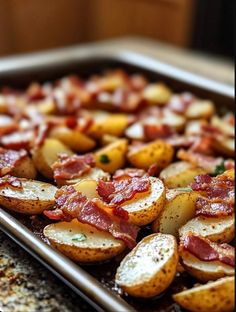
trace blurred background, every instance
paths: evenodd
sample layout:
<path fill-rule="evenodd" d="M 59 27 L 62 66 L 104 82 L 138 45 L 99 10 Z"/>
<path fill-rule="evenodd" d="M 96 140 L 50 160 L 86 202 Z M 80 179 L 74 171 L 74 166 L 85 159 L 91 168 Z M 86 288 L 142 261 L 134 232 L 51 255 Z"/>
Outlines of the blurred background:
<path fill-rule="evenodd" d="M 3 56 L 20 53 L 65 46 L 80 43 L 92 42 L 105 39 L 129 36 L 139 36 L 153 39 L 180 47 L 208 53 L 232 59 L 234 54 L 234 0 L 0 0 L 0 55 Z"/>

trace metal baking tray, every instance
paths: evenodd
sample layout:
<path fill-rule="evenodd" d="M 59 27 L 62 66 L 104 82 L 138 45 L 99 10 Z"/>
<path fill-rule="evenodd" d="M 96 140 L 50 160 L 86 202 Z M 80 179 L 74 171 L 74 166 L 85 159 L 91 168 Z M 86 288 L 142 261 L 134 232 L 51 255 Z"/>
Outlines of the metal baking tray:
<path fill-rule="evenodd" d="M 139 55 L 133 52 L 109 49 L 104 45 L 90 45 L 83 47 L 74 47 L 46 52 L 26 55 L 18 57 L 4 58 L 0 60 L 0 86 L 6 85 L 20 88 L 25 87 L 32 81 L 50 81 L 72 73 L 84 76 L 113 68 L 122 68 L 129 72 L 141 73 L 151 80 L 160 80 L 166 83 L 176 92 L 187 91 L 193 92 L 200 97 L 212 99 L 216 104 L 219 111 L 227 109 L 234 110 L 234 88 L 227 85 L 212 81 L 188 72 L 173 67 L 154 59 Z M 76 292 L 80 296 L 90 303 L 98 311 L 115 311 L 119 312 L 132 311 L 151 311 L 155 312 L 166 311 L 183 311 L 171 301 L 171 293 L 190 283 L 189 278 L 177 280 L 166 293 L 159 297 L 148 301 L 126 297 L 118 294 L 113 278 L 118 261 L 106 263 L 99 266 L 81 266 L 71 261 L 45 243 L 42 239 L 40 230 L 32 226 L 24 217 L 12 214 L 0 208 L 0 229 L 32 255 Z"/>

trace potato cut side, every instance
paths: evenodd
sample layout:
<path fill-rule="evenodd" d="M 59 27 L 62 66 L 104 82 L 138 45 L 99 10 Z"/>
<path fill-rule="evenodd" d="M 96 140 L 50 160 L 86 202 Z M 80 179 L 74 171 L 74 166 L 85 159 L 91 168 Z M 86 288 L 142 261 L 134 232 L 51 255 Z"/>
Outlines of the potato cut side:
<path fill-rule="evenodd" d="M 92 139 L 86 135 L 77 130 L 73 130 L 66 127 L 60 127 L 62 126 L 58 127 L 55 127 L 51 130 L 50 135 L 50 137 L 57 139 L 67 146 L 73 150 L 77 152 L 86 152 L 90 151 L 96 146 L 96 142 Z"/>
<path fill-rule="evenodd" d="M 180 238 L 187 236 L 190 232 L 194 234 L 202 237 L 207 238 L 214 242 L 221 243 L 228 243 L 232 241 L 234 237 L 235 226 L 234 223 L 234 216 L 225 217 L 219 218 L 212 218 L 200 216 L 193 219 L 188 222 L 179 229 L 179 234 Z"/>
<path fill-rule="evenodd" d="M 228 138 L 223 136 L 220 138 L 216 138 L 214 141 L 213 145 L 215 150 L 224 155 L 229 157 L 233 157 L 235 154 L 235 139 L 233 138 Z"/>
<path fill-rule="evenodd" d="M 187 118 L 192 119 L 209 119 L 215 112 L 215 110 L 214 103 L 208 100 L 198 100 L 194 102 L 188 107 L 188 108 L 185 114 Z"/>
<path fill-rule="evenodd" d="M 160 178 L 164 181 L 165 186 L 169 188 L 176 188 L 185 187 L 187 186 L 194 181 L 194 178 L 198 175 L 204 174 L 207 172 L 203 169 L 195 166 L 187 162 L 183 161 L 179 161 L 169 165 L 169 166 L 162 170 L 160 174 Z"/>
<path fill-rule="evenodd" d="M 157 104 L 160 105 L 164 105 L 170 100 L 172 93 L 170 89 L 165 85 L 161 83 L 157 84 L 150 84 L 144 89 L 143 93 L 143 97 L 148 103 L 153 105 Z"/>
<path fill-rule="evenodd" d="M 197 286 L 191 289 L 185 290 L 177 294 L 173 295 L 173 299 L 181 306 L 189 311 L 194 312 L 205 312 L 209 311 L 216 312 L 232 312 L 234 309 L 234 302 L 235 284 L 234 277 L 226 277 L 213 282 L 210 282 L 204 285 Z"/>
<path fill-rule="evenodd" d="M 22 183 L 23 190 L 7 187 L 0 188 L 0 205 L 1 205 L 9 209 L 20 213 L 31 214 L 40 214 L 45 210 L 51 208 L 54 204 L 55 200 L 54 198 L 57 188 L 49 183 L 46 183 L 39 181 L 23 179 L 19 179 Z"/>
<path fill-rule="evenodd" d="M 122 205 L 122 207 L 129 212 L 129 221 L 134 224 L 141 226 L 148 224 L 155 220 L 163 208 L 165 201 L 165 189 L 162 181 L 157 178 L 151 177 L 150 179 L 151 189 L 149 194 L 139 199 L 134 198 L 127 204 Z"/>
<path fill-rule="evenodd" d="M 73 155 L 73 153 L 68 147 L 58 140 L 52 138 L 48 138 L 44 141 L 43 145 L 36 149 L 33 153 L 33 161 L 35 166 L 40 173 L 46 177 L 50 179 L 53 179 L 53 172 L 51 167 L 54 162 L 58 160 L 58 154 L 62 153 L 65 154 L 70 155 L 68 156 Z"/>
<path fill-rule="evenodd" d="M 136 149 L 129 152 L 127 156 L 130 163 L 135 167 L 147 170 L 152 164 L 157 163 L 158 167 L 162 169 L 169 165 L 173 158 L 174 152 L 174 151 L 173 147 L 169 144 L 161 140 L 156 140 L 156 141 L 146 144 Z"/>
<path fill-rule="evenodd" d="M 99 198 L 99 196 L 96 189 L 97 187 L 97 182 L 96 180 L 88 179 L 89 180 L 85 180 L 81 181 L 74 185 L 72 186 L 79 192 L 80 192 L 88 198 L 88 199 Z"/>
<path fill-rule="evenodd" d="M 127 149 L 128 147 L 128 141 L 125 139 L 120 139 L 116 141 L 115 142 L 108 145 L 95 152 L 96 166 L 97 167 L 105 171 L 106 172 L 113 173 L 117 170 L 121 168 L 125 165 Z"/>
<path fill-rule="evenodd" d="M 145 136 L 143 126 L 141 122 L 138 122 L 131 125 L 131 126 L 126 129 L 125 134 L 128 138 L 135 140 L 144 140 L 145 138 Z"/>
<path fill-rule="evenodd" d="M 73 185 L 78 183 L 84 180 L 91 180 L 89 179 L 96 180 L 101 179 L 107 181 L 111 178 L 110 177 L 109 173 L 103 171 L 102 169 L 98 168 L 91 168 L 91 170 L 87 173 L 78 178 L 66 180 L 64 179 L 59 179 L 58 178 L 57 183 L 59 186 L 66 185 Z"/>
<path fill-rule="evenodd" d="M 171 111 L 166 109 L 164 112 L 164 116 L 161 121 L 162 124 L 164 124 L 168 125 L 173 128 L 178 132 L 184 130 L 184 129 L 186 122 L 186 118 L 183 116 L 177 114 Z"/>
<path fill-rule="evenodd" d="M 182 263 L 186 271 L 191 275 L 203 282 L 206 282 L 212 280 L 216 280 L 223 277 L 227 276 L 231 276 L 234 275 L 234 268 L 219 261 L 204 261 L 200 260 L 192 254 L 186 250 L 182 250 L 180 254 L 181 260 L 182 258 Z"/>
<path fill-rule="evenodd" d="M 30 157 L 28 155 L 27 157 L 21 160 L 10 173 L 13 177 L 14 176 L 21 178 L 31 179 L 35 179 L 37 172 L 34 163 Z"/>
<path fill-rule="evenodd" d="M 176 190 L 167 190 L 167 200 L 163 209 L 158 218 L 153 222 L 152 228 L 154 232 L 160 232 L 164 234 L 171 234 L 178 238 L 178 229 L 182 226 L 187 222 L 194 217 L 195 213 L 195 205 L 198 195 L 196 192 L 188 192 L 180 191 Z"/>
<path fill-rule="evenodd" d="M 170 284 L 174 278 L 177 270 L 178 260 L 177 244 L 175 239 L 172 235 L 157 234 L 153 234 L 146 237 L 122 260 L 116 274 L 116 283 L 131 296 L 147 298 L 156 296 L 164 291 Z"/>
<path fill-rule="evenodd" d="M 234 137 L 235 135 L 235 129 L 233 125 L 220 118 L 216 115 L 214 115 L 211 120 L 211 124 L 215 127 L 217 128 L 223 133 L 227 136 Z"/>
<path fill-rule="evenodd" d="M 72 260 L 86 263 L 103 261 L 114 257 L 120 253 L 125 249 L 125 244 L 120 240 L 115 239 L 110 233 L 103 231 L 99 231 L 94 227 L 87 224 L 83 224 L 75 219 L 70 222 L 61 222 L 48 225 L 44 229 L 44 234 L 49 240 L 52 246 L 67 256 Z"/>

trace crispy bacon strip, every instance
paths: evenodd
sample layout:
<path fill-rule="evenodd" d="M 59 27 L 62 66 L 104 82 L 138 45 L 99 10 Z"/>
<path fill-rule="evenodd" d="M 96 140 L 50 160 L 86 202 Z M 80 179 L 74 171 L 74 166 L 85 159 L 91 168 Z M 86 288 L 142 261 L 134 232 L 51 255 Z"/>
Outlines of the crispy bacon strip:
<path fill-rule="evenodd" d="M 147 175 L 147 173 L 142 169 L 131 168 L 127 168 L 125 169 L 120 169 L 115 172 L 113 176 L 113 179 L 116 180 L 120 180 L 132 178 L 136 177 L 137 178 L 141 178 Z"/>
<path fill-rule="evenodd" d="M 15 167 L 17 165 L 28 156 L 26 150 L 22 149 L 18 151 L 7 149 L 1 148 L 0 146 L 0 176 L 6 175 L 7 174 L 11 172 Z"/>
<path fill-rule="evenodd" d="M 19 178 L 8 175 L 6 176 L 5 176 L 1 178 L 0 179 L 0 188 L 11 187 L 9 188 L 18 189 L 20 190 L 23 189 L 22 183 L 20 179 Z"/>
<path fill-rule="evenodd" d="M 103 180 L 99 180 L 97 187 L 97 191 L 100 197 L 107 203 L 112 204 L 116 204 L 118 205 L 130 200 L 138 193 L 145 193 L 150 191 L 150 182 L 148 178 L 146 177 L 142 178 L 138 178 L 134 177 L 134 178 L 125 179 L 121 180 L 115 180 L 111 182 L 104 182 Z"/>
<path fill-rule="evenodd" d="M 163 124 L 144 124 L 143 126 L 145 137 L 147 140 L 164 139 L 168 138 L 174 135 L 175 133 L 175 131 L 169 125 Z"/>
<path fill-rule="evenodd" d="M 72 179 L 77 178 L 90 171 L 92 167 L 95 167 L 95 160 L 93 155 L 92 154 L 88 154 L 81 156 L 76 155 L 70 156 L 69 156 L 65 154 L 61 154 L 58 159 L 52 166 L 52 167 L 54 174 L 54 179 Z"/>
<path fill-rule="evenodd" d="M 34 131 L 30 130 L 25 130 L 27 131 L 22 131 L 14 132 L 10 134 L 5 135 L 0 138 L 0 144 L 4 147 L 9 149 L 13 149 L 17 150 L 22 149 L 30 149 L 32 143 L 34 138 Z"/>
<path fill-rule="evenodd" d="M 180 252 L 181 254 L 181 250 L 186 250 L 192 254 L 200 260 L 205 261 L 219 261 L 223 263 L 232 267 L 236 266 L 235 265 L 234 247 L 224 243 L 225 244 L 219 244 L 212 242 L 208 239 L 197 236 L 196 236 L 192 234 L 187 236 L 186 236 L 180 246 Z"/>
<path fill-rule="evenodd" d="M 55 210 L 44 211 L 44 214 L 49 218 L 55 220 L 62 220 L 69 221 L 76 218 L 81 222 L 89 224 L 100 230 L 106 231 L 112 234 L 115 238 L 123 240 L 129 248 L 133 248 L 137 242 L 135 242 L 139 228 L 131 224 L 127 223 L 128 217 L 128 213 L 120 207 L 113 205 L 107 205 L 99 199 L 94 199 L 90 200 L 85 196 L 78 192 L 71 186 L 64 186 L 56 194 L 56 201 Z"/>

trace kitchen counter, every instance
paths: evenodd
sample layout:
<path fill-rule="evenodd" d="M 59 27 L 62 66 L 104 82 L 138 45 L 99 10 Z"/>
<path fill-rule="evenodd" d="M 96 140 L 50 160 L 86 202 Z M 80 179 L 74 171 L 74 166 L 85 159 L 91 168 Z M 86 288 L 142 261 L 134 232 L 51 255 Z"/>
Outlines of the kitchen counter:
<path fill-rule="evenodd" d="M 84 301 L 77 296 L 67 287 L 55 277 L 33 258 L 20 248 L 17 244 L 13 242 L 4 234 L 0 232 L 0 312 L 35 312 L 39 311 L 48 312 L 73 312 L 94 311 Z M 170 64 L 227 84 L 233 86 L 234 84 L 234 69 L 233 64 L 229 61 L 215 58 L 210 56 L 202 55 L 183 50 L 148 40 L 139 38 L 127 38 L 119 40 L 114 40 L 109 43 L 101 43 L 100 45 L 106 47 L 106 49 L 124 49 L 144 54 Z"/>

